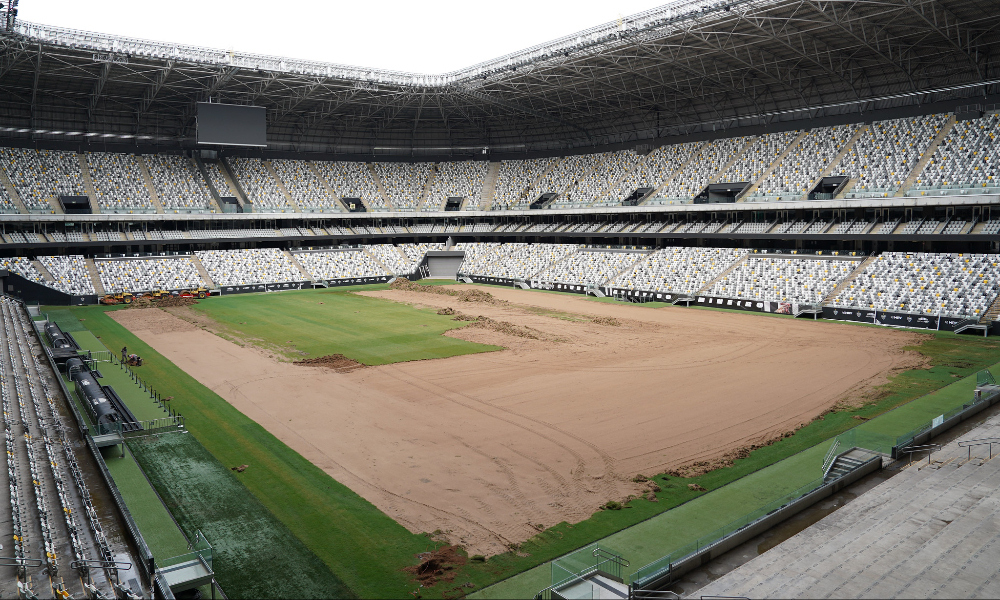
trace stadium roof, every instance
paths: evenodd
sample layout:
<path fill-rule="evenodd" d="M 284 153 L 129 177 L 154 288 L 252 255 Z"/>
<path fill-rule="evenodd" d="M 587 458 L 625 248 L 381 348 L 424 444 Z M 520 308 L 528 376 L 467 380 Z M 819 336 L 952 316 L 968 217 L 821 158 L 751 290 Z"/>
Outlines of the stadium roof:
<path fill-rule="evenodd" d="M 270 149 L 348 154 L 495 151 L 539 151 L 633 142 L 690 132 L 964 98 L 980 98 L 997 90 L 1000 79 L 1000 15 L 995 0 L 682 0 L 451 73 L 423 75 L 142 40 L 20 22 L 0 31 L 0 135 L 53 139 L 144 140 L 155 143 L 193 143 L 195 102 L 206 101 L 267 106 Z"/>

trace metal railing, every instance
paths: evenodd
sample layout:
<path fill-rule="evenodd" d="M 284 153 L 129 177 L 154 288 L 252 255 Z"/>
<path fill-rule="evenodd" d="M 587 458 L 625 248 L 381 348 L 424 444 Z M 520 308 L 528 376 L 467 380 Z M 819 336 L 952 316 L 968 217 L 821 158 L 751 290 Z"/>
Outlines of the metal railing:
<path fill-rule="evenodd" d="M 1000 438 L 982 438 L 979 439 L 959 441 L 958 444 L 959 448 L 964 447 L 968 449 L 968 457 L 971 461 L 971 449 L 976 446 L 987 445 L 989 446 L 989 459 L 992 459 L 992 444 L 1000 444 Z"/>
<path fill-rule="evenodd" d="M 918 454 L 922 452 L 927 452 L 928 464 L 930 466 L 933 451 L 940 450 L 942 446 L 938 444 L 926 444 L 924 445 L 907 447 L 898 450 L 898 454 L 909 454 L 909 459 L 908 464 L 912 464 L 914 454 Z"/>
<path fill-rule="evenodd" d="M 834 463 L 837 455 L 837 451 L 839 448 L 841 443 L 839 438 L 834 440 L 824 459 L 822 469 L 824 480 Z"/>

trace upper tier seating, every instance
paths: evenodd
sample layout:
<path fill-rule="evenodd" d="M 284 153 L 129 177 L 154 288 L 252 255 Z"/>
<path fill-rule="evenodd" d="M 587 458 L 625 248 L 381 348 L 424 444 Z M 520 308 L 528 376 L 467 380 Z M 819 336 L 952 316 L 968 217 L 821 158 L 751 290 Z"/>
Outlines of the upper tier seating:
<path fill-rule="evenodd" d="M 564 157 L 542 178 L 537 187 L 538 193 L 555 193 L 559 195 L 555 201 L 562 205 L 586 205 L 593 197 L 594 189 L 587 187 L 577 188 L 578 182 L 589 186 L 592 182 L 585 183 L 585 179 L 593 170 L 602 166 L 612 153 L 603 153 L 587 154 Z"/>
<path fill-rule="evenodd" d="M 995 254 L 917 253 L 888 252 L 880 255 L 840 292 L 832 304 L 839 306 L 902 312 L 980 318 L 1000 292 L 1000 256 Z"/>
<path fill-rule="evenodd" d="M 148 189 L 145 183 L 136 155 L 98 152 L 94 153 L 88 151 L 85 155 L 88 164 L 98 204 L 102 212 L 154 212 Z"/>
<path fill-rule="evenodd" d="M 68 255 L 66 256 L 41 256 L 37 259 L 53 277 L 54 282 L 47 282 L 47 285 L 70 295 L 92 295 L 96 292 L 87 269 L 85 260 L 82 255 Z"/>
<path fill-rule="evenodd" d="M 979 119 L 957 122 L 939 146 L 916 180 L 914 187 L 907 195 L 940 195 L 974 193 L 1000 193 L 1000 115 L 994 114 Z"/>
<path fill-rule="evenodd" d="M 749 144 L 756 140 L 753 136 L 740 137 L 715 140 L 704 144 L 682 172 L 672 179 L 659 195 L 668 200 L 688 200 L 693 198 L 705 189 L 708 184 L 716 180 L 723 168 L 733 159 L 742 156 Z"/>
<path fill-rule="evenodd" d="M 387 210 L 384 200 L 378 190 L 378 186 L 367 163 L 355 162 L 343 162 L 317 161 L 313 164 L 333 190 L 336 198 L 360 198 L 370 211 L 375 211 Z"/>
<path fill-rule="evenodd" d="M 255 249 L 208 251 L 199 251 L 195 254 L 205 267 L 213 281 L 219 285 L 242 285 L 266 283 L 280 283 L 302 281 L 304 276 L 279 249 Z"/>
<path fill-rule="evenodd" d="M 231 185 L 223 172 L 221 163 L 214 161 L 204 161 L 203 163 L 208 174 L 209 179 L 220 197 L 233 197 L 238 198 L 238 195 Z"/>
<path fill-rule="evenodd" d="M 667 145 L 656 148 L 615 184 L 608 188 L 606 196 L 610 199 L 616 198 L 620 201 L 626 198 L 641 187 L 658 188 L 668 181 L 691 157 L 694 152 L 701 146 L 702 142 L 690 142 L 688 143 Z"/>
<path fill-rule="evenodd" d="M 630 252 L 604 251 L 596 249 L 584 249 L 571 255 L 560 261 L 550 265 L 534 276 L 531 280 L 549 283 L 562 283 L 580 285 L 602 285 L 621 271 L 629 267 L 645 255 L 640 252 Z"/>
<path fill-rule="evenodd" d="M 192 159 L 183 156 L 156 154 L 154 155 L 143 155 L 157 196 L 164 210 L 209 211 L 214 203 L 203 177 Z"/>
<path fill-rule="evenodd" d="M 644 158 L 631 150 L 622 150 L 605 154 L 605 160 L 581 179 L 566 192 L 565 197 L 558 197 L 550 208 L 590 206 L 607 206 L 620 205 L 624 197 L 618 197 L 616 193 L 610 194 L 618 189 L 614 185 L 636 166 Z"/>
<path fill-rule="evenodd" d="M 1 147 L 0 152 L 0 163 L 20 198 L 28 210 L 50 212 L 52 208 L 48 200 L 55 196 L 82 196 L 87 195 L 78 155 L 70 152 Z"/>
<path fill-rule="evenodd" d="M 238 182 L 252 204 L 254 212 L 284 212 L 293 210 L 278 184 L 267 167 L 261 159 L 253 158 L 234 157 L 229 159 L 229 163 Z"/>
<path fill-rule="evenodd" d="M 777 158 L 801 132 L 797 130 L 767 134 L 757 137 L 739 160 L 734 163 L 719 179 L 720 182 L 747 182 L 752 184 L 762 178 L 765 172 Z"/>
<path fill-rule="evenodd" d="M 294 202 L 304 209 L 331 209 L 342 211 L 342 205 L 332 197 L 326 187 L 315 174 L 307 161 L 301 160 L 282 159 L 270 161 L 272 166 Z"/>
<path fill-rule="evenodd" d="M 535 182 L 557 161 L 556 157 L 524 160 L 507 160 L 501 161 L 497 176 L 494 197 L 492 205 L 492 210 L 503 210 L 518 206 L 527 206 L 541 195 Z"/>
<path fill-rule="evenodd" d="M 846 144 L 856 133 L 859 127 L 855 124 L 816 128 L 809 131 L 796 147 L 792 149 L 762 182 L 751 196 L 751 198 L 786 200 L 796 200 L 810 192 L 814 183 L 843 149 Z"/>
<path fill-rule="evenodd" d="M 655 292 L 667 292 L 681 294 L 693 294 L 699 290 L 738 260 L 742 260 L 747 254 L 747 250 L 718 248 L 689 248 L 675 247 L 662 249 L 647 255 L 630 269 L 617 277 L 607 285 L 619 288 Z"/>
<path fill-rule="evenodd" d="M 861 260 L 842 260 L 792 259 L 751 256 L 715 283 L 706 293 L 713 296 L 766 301 L 818 304 L 860 264 Z"/>
<path fill-rule="evenodd" d="M 472 255 L 468 251 L 458 273 L 475 276 L 527 280 L 547 266 L 578 250 L 579 246 L 572 244 L 541 244 L 507 243 L 505 244 L 481 244 L 482 248 Z"/>
<path fill-rule="evenodd" d="M 373 164 L 390 204 L 398 211 L 412 211 L 416 209 L 424 192 L 427 182 L 432 170 L 433 163 L 389 163 L 381 162 Z"/>
<path fill-rule="evenodd" d="M 295 258 L 310 274 L 315 280 L 327 280 L 348 279 L 368 277 L 380 277 L 390 275 L 373 260 L 370 255 L 359 249 L 351 249 L 339 251 L 295 252 Z"/>
<path fill-rule="evenodd" d="M 413 264 L 415 269 L 417 265 L 421 262 L 428 251 L 440 251 L 445 249 L 445 244 L 441 243 L 409 243 L 407 244 L 401 244 L 399 247 L 406 255 Z M 462 244 L 457 244 L 456 247 L 462 246 Z M 470 244 L 474 246 L 477 244 Z"/>
<path fill-rule="evenodd" d="M 846 198 L 877 197 L 890 197 L 898 190 L 948 119 L 947 115 L 929 115 L 925 116 L 874 122 L 860 137 L 834 170 L 834 174 L 847 176 L 858 181 L 847 194 Z"/>
<path fill-rule="evenodd" d="M 0 185 L 0 214 L 15 214 L 19 212 L 18 208 L 8 193 L 6 186 Z"/>
<path fill-rule="evenodd" d="M 439 162 L 435 167 L 434 179 L 429 190 L 424 206 L 424 210 L 443 210 L 448 197 L 458 197 L 467 198 L 469 209 L 478 207 L 488 167 L 488 162 L 484 161 Z"/>
<path fill-rule="evenodd" d="M 165 258 L 126 260 L 103 260 L 95 261 L 102 285 L 107 293 L 132 292 L 190 289 L 207 285 L 189 257 L 179 257 L 177 258 Z"/>

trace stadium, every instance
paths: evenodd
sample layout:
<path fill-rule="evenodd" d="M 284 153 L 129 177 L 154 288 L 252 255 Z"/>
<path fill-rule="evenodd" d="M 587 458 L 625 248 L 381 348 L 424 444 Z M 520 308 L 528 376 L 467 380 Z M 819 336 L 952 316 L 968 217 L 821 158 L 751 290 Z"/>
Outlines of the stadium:
<path fill-rule="evenodd" d="M 9 499 L 0 499 L 0 596 L 24 598 L 361 598 L 998 597 L 1000 389 L 992 373 L 1000 360 L 1000 5 L 988 0 L 680 0 L 452 72 L 430 75 L 140 39 L 26 21 L 13 0 L 0 5 L 0 372 Z"/>

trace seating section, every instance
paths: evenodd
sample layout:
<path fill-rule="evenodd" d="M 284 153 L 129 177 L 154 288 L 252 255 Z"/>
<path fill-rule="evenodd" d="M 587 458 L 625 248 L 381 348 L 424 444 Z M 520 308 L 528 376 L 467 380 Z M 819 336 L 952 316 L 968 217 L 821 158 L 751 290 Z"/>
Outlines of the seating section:
<path fill-rule="evenodd" d="M 556 163 L 557 158 L 542 158 L 523 160 L 502 160 L 497 175 L 494 197 L 492 210 L 503 210 L 519 206 L 528 206 L 540 195 L 536 183 L 543 174 Z"/>
<path fill-rule="evenodd" d="M 792 149 L 762 182 L 751 196 L 756 197 L 772 197 L 772 199 L 795 200 L 810 192 L 813 184 L 843 149 L 843 148 L 857 132 L 859 125 L 846 125 L 816 128 L 809 131 L 796 147 Z"/>
<path fill-rule="evenodd" d="M 368 164 L 357 162 L 343 162 L 315 161 L 314 165 L 320 174 L 332 188 L 336 198 L 360 198 L 370 210 L 379 211 L 387 208 Z"/>
<path fill-rule="evenodd" d="M 204 266 L 215 283 L 223 286 L 230 285 L 244 285 L 266 283 L 281 283 L 303 281 L 302 274 L 281 250 L 269 249 L 222 250 L 216 251 L 199 251 L 194 253 Z"/>
<path fill-rule="evenodd" d="M 957 122 L 939 146 L 916 180 L 913 191 L 931 192 L 935 195 L 954 191 L 967 193 L 971 191 L 993 193 L 1000 192 L 1000 115 L 994 114 L 979 119 Z"/>
<path fill-rule="evenodd" d="M 817 259 L 757 257 L 751 256 L 717 281 L 705 294 L 716 296 L 764 301 L 818 304 L 860 264 L 861 260 Z"/>
<path fill-rule="evenodd" d="M 282 183 L 294 202 L 300 207 L 316 209 L 329 209 L 342 210 L 342 205 L 332 197 L 326 187 L 316 175 L 307 161 L 301 160 L 282 159 L 271 161 L 271 164 Z"/>
<path fill-rule="evenodd" d="M 630 290 L 684 294 L 693 294 L 702 288 L 721 273 L 746 256 L 747 250 L 720 248 L 688 248 L 677 247 L 662 249 L 647 255 L 630 269 L 609 282 L 608 286 Z"/>
<path fill-rule="evenodd" d="M 638 252 L 602 251 L 596 250 L 582 250 L 573 254 L 558 262 L 550 265 L 531 278 L 541 282 L 601 286 L 620 272 L 634 264 L 638 260 L 642 258 L 645 254 Z"/>
<path fill-rule="evenodd" d="M 715 180 L 726 165 L 736 157 L 743 155 L 748 145 L 756 139 L 752 136 L 739 137 L 715 140 L 704 144 L 683 171 L 671 180 L 659 195 L 664 198 L 686 200 L 692 199 L 705 189 L 707 185 Z"/>
<path fill-rule="evenodd" d="M 1 147 L 0 152 L 0 162 L 15 190 L 27 209 L 39 211 L 50 211 L 49 198 L 62 195 L 73 196 L 87 195 L 78 155 L 70 152 Z"/>
<path fill-rule="evenodd" d="M 441 243 L 413 243 L 411 244 L 401 244 L 399 247 L 414 265 L 414 269 L 421 262 L 428 251 L 440 251 L 445 249 L 445 244 Z M 471 244 L 466 244 L 466 246 L 477 246 L 478 244 L 473 243 Z M 461 249 L 462 244 L 457 244 L 455 247 Z"/>
<path fill-rule="evenodd" d="M 284 212 L 292 209 L 277 182 L 261 159 L 236 157 L 229 159 L 229 163 L 239 184 L 248 196 L 255 212 Z"/>
<path fill-rule="evenodd" d="M 720 178 L 720 182 L 748 182 L 752 184 L 762 178 L 765 172 L 777 158 L 794 140 L 802 132 L 796 130 L 762 135 L 756 138 L 740 159 L 733 164 Z"/>
<path fill-rule="evenodd" d="M 398 276 L 412 274 L 416 269 L 416 264 L 398 248 L 391 244 L 363 245 L 363 249 L 379 263 L 390 273 Z"/>
<path fill-rule="evenodd" d="M 599 165 L 594 165 L 591 171 L 587 174 L 568 190 L 565 198 L 557 198 L 553 208 L 558 207 L 605 206 L 620 205 L 624 197 L 620 197 L 615 193 L 617 189 L 614 185 L 636 166 L 644 158 L 631 150 L 622 150 L 605 154 L 605 160 Z"/>
<path fill-rule="evenodd" d="M 424 192 L 425 187 L 432 171 L 433 163 L 392 163 L 381 162 L 373 164 L 390 203 L 396 210 L 405 211 L 412 211 L 416 209 Z"/>
<path fill-rule="evenodd" d="M 162 290 L 173 290 L 190 289 L 207 285 L 189 257 L 179 257 L 177 258 L 161 258 L 122 260 L 99 260 L 95 262 L 103 287 L 107 293 L 132 292 L 132 293 Z"/>
<path fill-rule="evenodd" d="M 297 252 L 293 256 L 310 274 L 315 280 L 334 280 L 385 276 L 390 274 L 383 269 L 367 254 L 358 248 L 349 250 L 335 251 Z"/>
<path fill-rule="evenodd" d="M 480 245 L 476 252 L 471 254 L 468 251 L 458 273 L 473 276 L 528 280 L 545 267 L 577 251 L 580 246 L 573 244 L 560 244 L 490 243 Z"/>
<path fill-rule="evenodd" d="M 643 187 L 658 188 L 668 181 L 678 169 L 688 161 L 696 150 L 703 145 L 700 141 L 662 146 L 655 149 L 647 155 L 629 171 L 615 184 L 608 188 L 607 197 L 623 200 L 636 190 Z"/>
<path fill-rule="evenodd" d="M 840 292 L 833 303 L 839 306 L 934 315 L 956 316 L 981 318 L 1000 291 L 1000 255 L 992 254 L 946 253 L 914 253 L 888 252 L 880 255 Z"/>
<path fill-rule="evenodd" d="M 66 256 L 39 256 L 38 260 L 53 278 L 54 282 L 46 282 L 50 287 L 71 295 L 92 295 L 96 293 L 88 271 L 84 257 L 80 255 L 68 255 Z"/>
<path fill-rule="evenodd" d="M 31 281 L 45 285 L 49 284 L 35 267 L 29 259 L 22 257 L 6 257 L 0 259 L 0 267 Z"/>
<path fill-rule="evenodd" d="M 848 176 L 857 181 L 845 197 L 851 198 L 866 197 L 890 197 L 900 188 L 923 154 L 948 119 L 947 115 L 927 115 L 927 116 L 881 121 L 876 121 L 863 133 L 834 170 L 834 174 Z"/>
<path fill-rule="evenodd" d="M 206 211 L 212 208 L 213 200 L 203 177 L 192 160 L 184 156 L 155 154 L 143 156 L 159 201 L 165 210 L 189 210 Z"/>
<path fill-rule="evenodd" d="M 556 203 L 569 207 L 586 205 L 593 196 L 594 190 L 590 186 L 594 184 L 585 178 L 604 163 L 612 153 L 605 152 L 564 157 L 543 178 L 538 186 L 538 193 L 555 193 L 560 195 L 556 198 Z M 578 184 L 585 186 L 578 188 Z M 535 200 L 531 198 L 528 203 Z"/>
<path fill-rule="evenodd" d="M 19 212 L 17 206 L 12 199 L 7 190 L 6 186 L 0 185 L 0 214 L 15 214 Z"/>
<path fill-rule="evenodd" d="M 448 197 L 461 197 L 469 200 L 469 208 L 477 207 L 481 197 L 489 163 L 485 161 L 459 161 L 438 163 L 435 167 L 434 179 L 424 204 L 424 210 L 443 210 Z"/>
<path fill-rule="evenodd" d="M 98 152 L 94 153 L 88 151 L 85 155 L 96 195 L 96 200 L 102 212 L 130 212 L 135 211 L 152 212 L 154 208 L 136 155 Z"/>

